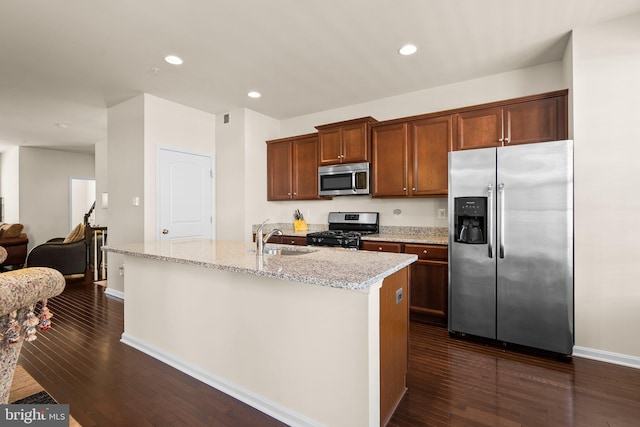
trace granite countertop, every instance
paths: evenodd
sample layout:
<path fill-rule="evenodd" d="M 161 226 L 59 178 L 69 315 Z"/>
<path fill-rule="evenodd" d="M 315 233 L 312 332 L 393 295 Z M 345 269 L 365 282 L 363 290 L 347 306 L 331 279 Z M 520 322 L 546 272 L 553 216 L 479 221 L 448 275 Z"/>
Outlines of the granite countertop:
<path fill-rule="evenodd" d="M 196 239 L 179 239 L 164 241 L 104 246 L 103 250 L 108 252 L 235 272 L 331 287 L 356 290 L 368 287 L 417 260 L 416 255 L 379 252 L 357 251 L 337 248 L 309 247 L 267 244 L 267 248 L 276 247 L 304 253 L 299 255 L 275 255 L 267 254 L 260 256 L 255 255 L 255 243 L 248 242 Z"/>

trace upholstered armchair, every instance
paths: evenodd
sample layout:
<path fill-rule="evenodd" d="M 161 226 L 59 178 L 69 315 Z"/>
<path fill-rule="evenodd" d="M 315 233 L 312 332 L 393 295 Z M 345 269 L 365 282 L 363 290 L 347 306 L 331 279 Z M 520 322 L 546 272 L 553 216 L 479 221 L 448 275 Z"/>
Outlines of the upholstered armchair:
<path fill-rule="evenodd" d="M 16 364 L 24 341 L 31 341 L 36 338 L 36 331 L 49 329 L 52 315 L 47 308 L 46 300 L 61 293 L 65 286 L 65 280 L 61 273 L 50 268 L 37 267 L 21 269 L 0 274 L 0 332 L 2 336 L 0 343 L 0 404 L 7 404 Z M 37 306 L 37 302 L 42 302 L 41 306 Z"/>
<path fill-rule="evenodd" d="M 42 244 L 35 247 L 29 252 L 26 262 L 27 267 L 49 267 L 55 269 L 64 275 L 83 274 L 87 271 L 87 257 L 88 247 L 87 238 L 90 241 L 91 236 L 85 234 L 85 228 L 83 224 L 79 224 L 66 238 L 53 238 Z"/>
<path fill-rule="evenodd" d="M 25 263 L 27 255 L 27 246 L 29 241 L 26 234 L 22 232 L 23 228 L 23 224 L 8 224 L 2 223 L 0 226 L 0 245 L 6 249 L 7 255 L 5 259 L 0 262 L 0 267 L 14 267 L 21 268 Z"/>

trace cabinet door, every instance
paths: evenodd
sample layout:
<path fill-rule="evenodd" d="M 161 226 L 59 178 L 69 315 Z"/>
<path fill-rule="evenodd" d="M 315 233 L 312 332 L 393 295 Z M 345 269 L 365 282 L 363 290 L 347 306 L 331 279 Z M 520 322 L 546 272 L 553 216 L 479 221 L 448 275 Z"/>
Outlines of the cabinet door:
<path fill-rule="evenodd" d="M 375 197 L 389 197 L 391 196 L 400 197 L 408 195 L 407 181 L 408 175 L 408 127 L 407 123 L 402 123 L 398 124 L 392 124 L 375 127 L 372 132 L 372 195 Z"/>
<path fill-rule="evenodd" d="M 288 141 L 282 142 L 269 142 L 267 145 L 267 200 L 290 200 L 292 197 L 292 143 Z"/>
<path fill-rule="evenodd" d="M 317 137 L 313 136 L 304 138 L 294 142 L 292 151 L 293 161 L 293 199 L 318 199 L 318 160 Z"/>
<path fill-rule="evenodd" d="M 503 111 L 502 107 L 496 107 L 460 113 L 457 116 L 457 134 L 456 143 L 453 149 L 458 150 L 480 148 L 497 147 L 502 145 L 503 133 Z"/>
<path fill-rule="evenodd" d="M 364 123 L 342 127 L 342 147 L 343 151 L 341 161 L 342 163 L 369 162 L 369 144 L 368 125 Z"/>
<path fill-rule="evenodd" d="M 412 320 L 427 322 L 443 326 L 447 326 L 448 296 L 448 270 L 446 262 L 438 261 L 417 261 L 411 265 L 410 272 L 410 307 Z"/>
<path fill-rule="evenodd" d="M 334 128 L 324 129 L 318 132 L 319 156 L 319 161 L 320 165 L 339 164 L 342 160 L 342 146 L 341 129 L 338 127 Z"/>
<path fill-rule="evenodd" d="M 564 139 L 559 130 L 559 114 L 561 107 L 562 98 L 549 98 L 515 104 L 505 107 L 505 145 L 509 145 L 542 142 Z"/>
<path fill-rule="evenodd" d="M 448 152 L 452 149 L 453 139 L 453 116 L 449 115 L 412 122 L 410 131 L 412 154 L 412 183 L 411 187 L 413 195 L 448 195 Z"/>

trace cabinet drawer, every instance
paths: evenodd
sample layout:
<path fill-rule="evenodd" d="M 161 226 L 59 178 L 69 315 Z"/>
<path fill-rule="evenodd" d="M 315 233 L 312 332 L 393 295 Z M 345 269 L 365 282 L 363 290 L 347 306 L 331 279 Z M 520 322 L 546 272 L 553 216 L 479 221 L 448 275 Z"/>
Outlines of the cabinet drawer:
<path fill-rule="evenodd" d="M 413 254 L 417 255 L 419 260 L 427 260 L 448 261 L 448 247 L 446 246 L 429 245 L 411 244 L 405 244 L 405 253 Z"/>
<path fill-rule="evenodd" d="M 381 242 L 367 241 L 363 241 L 362 244 L 362 250 L 385 252 L 389 252 L 402 253 L 402 243 Z"/>
<path fill-rule="evenodd" d="M 306 246 L 306 237 L 294 236 L 289 236 L 285 235 L 281 237 L 281 242 L 282 244 Z"/>

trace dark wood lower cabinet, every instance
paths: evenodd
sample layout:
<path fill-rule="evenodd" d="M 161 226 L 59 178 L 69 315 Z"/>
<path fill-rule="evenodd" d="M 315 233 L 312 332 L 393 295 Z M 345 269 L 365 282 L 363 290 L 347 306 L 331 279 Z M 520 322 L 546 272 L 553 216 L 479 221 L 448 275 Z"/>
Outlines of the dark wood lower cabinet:
<path fill-rule="evenodd" d="M 439 245 L 414 244 L 395 242 L 362 241 L 362 250 L 385 252 L 402 252 L 418 255 L 418 260 L 409 267 L 409 296 L 410 320 L 446 327 L 448 320 L 448 247 Z"/>
<path fill-rule="evenodd" d="M 447 327 L 448 296 L 448 266 L 447 262 L 437 261 L 418 261 L 411 265 L 410 272 L 410 281 L 411 285 L 410 296 L 410 300 L 411 320 L 424 322 Z"/>

